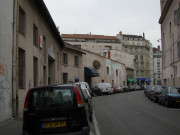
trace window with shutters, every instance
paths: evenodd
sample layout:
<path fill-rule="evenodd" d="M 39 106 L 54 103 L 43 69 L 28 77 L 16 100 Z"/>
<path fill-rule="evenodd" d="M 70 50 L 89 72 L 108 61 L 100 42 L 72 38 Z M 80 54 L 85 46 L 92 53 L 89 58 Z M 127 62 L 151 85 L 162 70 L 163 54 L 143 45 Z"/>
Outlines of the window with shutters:
<path fill-rule="evenodd" d="M 38 46 L 38 29 L 36 25 L 34 23 L 33 26 L 33 43 L 37 48 Z"/>
<path fill-rule="evenodd" d="M 34 87 L 37 87 L 38 85 L 38 60 L 35 56 L 33 59 L 33 65 L 34 79 Z"/>

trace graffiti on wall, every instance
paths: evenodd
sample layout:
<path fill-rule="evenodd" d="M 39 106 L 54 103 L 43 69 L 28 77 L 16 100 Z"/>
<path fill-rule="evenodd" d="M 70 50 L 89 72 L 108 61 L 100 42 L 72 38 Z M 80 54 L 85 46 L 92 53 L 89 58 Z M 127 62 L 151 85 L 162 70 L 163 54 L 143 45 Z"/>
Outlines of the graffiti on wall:
<path fill-rule="evenodd" d="M 6 94 L 10 94 L 10 83 L 8 77 L 7 78 L 8 72 L 7 65 L 5 63 L 1 62 L 0 63 L 0 103 L 4 103 L 4 102 L 6 98 L 5 94 L 8 93 Z"/>

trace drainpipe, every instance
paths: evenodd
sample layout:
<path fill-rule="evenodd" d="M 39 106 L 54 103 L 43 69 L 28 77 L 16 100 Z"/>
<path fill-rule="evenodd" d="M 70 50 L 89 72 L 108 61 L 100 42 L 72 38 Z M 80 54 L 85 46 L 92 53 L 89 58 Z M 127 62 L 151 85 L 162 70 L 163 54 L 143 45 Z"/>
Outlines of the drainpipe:
<path fill-rule="evenodd" d="M 13 46 L 12 53 L 12 113 L 13 117 L 16 117 L 18 114 L 18 28 L 17 24 L 18 16 L 17 18 L 18 10 L 18 0 L 14 0 L 13 15 L 13 44 L 12 48 Z"/>

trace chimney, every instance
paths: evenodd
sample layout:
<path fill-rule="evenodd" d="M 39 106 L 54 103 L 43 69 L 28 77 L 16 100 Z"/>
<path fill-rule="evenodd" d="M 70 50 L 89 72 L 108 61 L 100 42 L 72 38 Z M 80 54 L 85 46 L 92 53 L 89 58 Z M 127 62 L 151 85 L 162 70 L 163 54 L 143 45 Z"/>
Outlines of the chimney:
<path fill-rule="evenodd" d="M 108 58 L 110 59 L 111 58 L 110 53 L 110 51 L 108 51 Z"/>
<path fill-rule="evenodd" d="M 145 33 L 143 31 L 143 39 L 145 39 Z"/>
<path fill-rule="evenodd" d="M 121 32 L 120 30 L 119 35 L 122 35 L 122 31 Z"/>
<path fill-rule="evenodd" d="M 91 31 L 89 35 L 90 35 L 90 38 L 92 38 Z"/>

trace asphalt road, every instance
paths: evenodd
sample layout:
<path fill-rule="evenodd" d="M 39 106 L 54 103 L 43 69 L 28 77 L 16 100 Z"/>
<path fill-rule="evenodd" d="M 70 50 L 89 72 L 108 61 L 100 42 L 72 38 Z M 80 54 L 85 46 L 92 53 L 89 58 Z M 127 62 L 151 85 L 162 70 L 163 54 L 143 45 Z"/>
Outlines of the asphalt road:
<path fill-rule="evenodd" d="M 151 101 L 143 94 L 143 91 L 136 91 L 132 92 L 124 93 L 94 97 L 93 96 L 94 112 L 97 121 L 100 132 L 101 135 L 180 135 L 180 108 L 167 108 Z"/>

